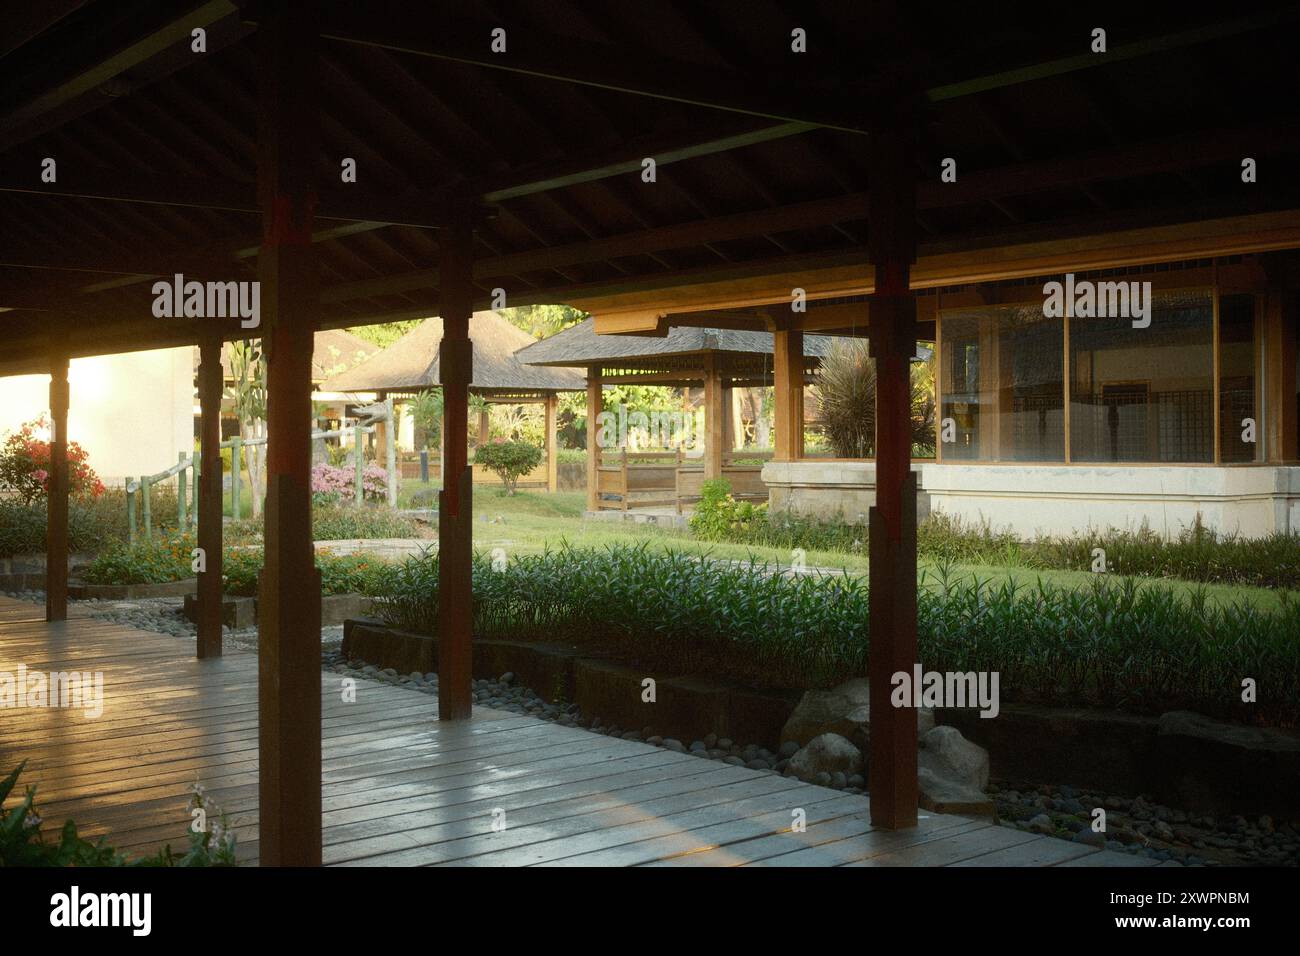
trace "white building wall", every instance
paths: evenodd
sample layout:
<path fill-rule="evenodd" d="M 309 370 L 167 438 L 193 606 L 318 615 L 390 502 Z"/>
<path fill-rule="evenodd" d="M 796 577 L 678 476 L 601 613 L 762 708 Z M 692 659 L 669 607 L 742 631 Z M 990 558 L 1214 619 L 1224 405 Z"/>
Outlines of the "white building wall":
<path fill-rule="evenodd" d="M 74 359 L 69 368 L 70 394 L 69 437 L 88 451 L 90 465 L 106 484 L 120 486 L 124 477 L 156 473 L 175 463 L 179 452 L 192 453 L 194 420 L 193 356 L 189 347 Z M 49 376 L 31 375 L 0 378 L 0 435 L 48 411 Z"/>
<path fill-rule="evenodd" d="M 1207 528 L 1252 539 L 1279 532 L 1300 533 L 1300 466 L 1193 466 L 994 464 L 922 464 L 912 466 L 920 472 L 918 514 L 934 511 L 1012 531 L 1026 540 L 1040 534 L 1066 535 L 1091 529 L 1139 529 L 1144 525 L 1165 537 L 1173 537 L 1199 519 Z M 765 464 L 762 477 L 768 485 L 772 509 L 853 520 L 875 502 L 875 466 L 872 462 L 798 461 Z"/>

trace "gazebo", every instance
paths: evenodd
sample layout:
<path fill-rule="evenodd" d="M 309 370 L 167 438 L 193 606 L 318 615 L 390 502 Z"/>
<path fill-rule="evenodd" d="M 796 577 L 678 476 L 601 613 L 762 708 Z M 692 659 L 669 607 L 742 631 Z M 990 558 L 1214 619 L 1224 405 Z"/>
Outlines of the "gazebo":
<path fill-rule="evenodd" d="M 525 365 L 585 369 L 589 452 L 587 464 L 588 510 L 595 511 L 601 507 L 600 453 L 594 446 L 594 424 L 603 409 L 602 388 L 607 385 L 628 384 L 704 388 L 704 417 L 702 474 L 706 479 L 724 475 L 735 440 L 731 414 L 733 389 L 775 384 L 773 337 L 771 333 L 722 328 L 675 327 L 662 336 L 597 335 L 595 320 L 591 318 L 520 350 L 516 357 Z M 829 337 L 809 336 L 804 341 L 800 378 L 803 384 L 811 384 L 813 373 L 832 341 Z M 801 387 L 786 395 L 796 422 L 803 420 L 803 395 Z M 790 430 L 784 438 L 802 443 L 802 430 Z M 777 458 L 789 456 L 778 437 Z"/>
<path fill-rule="evenodd" d="M 534 342 L 531 336 L 492 311 L 473 312 L 469 325 L 470 338 L 474 346 L 470 391 L 490 403 L 511 404 L 542 403 L 545 413 L 545 467 L 547 491 L 557 491 L 556 419 L 559 391 L 581 391 L 584 387 L 581 375 L 563 368 L 547 369 L 535 368 L 516 359 L 516 352 Z M 427 319 L 388 347 L 360 364 L 324 382 L 323 391 L 348 393 L 373 392 L 380 398 L 409 399 L 419 392 L 441 387 L 440 348 L 443 338 L 443 321 L 436 317 Z M 479 436 L 485 435 L 487 414 L 481 413 Z"/>

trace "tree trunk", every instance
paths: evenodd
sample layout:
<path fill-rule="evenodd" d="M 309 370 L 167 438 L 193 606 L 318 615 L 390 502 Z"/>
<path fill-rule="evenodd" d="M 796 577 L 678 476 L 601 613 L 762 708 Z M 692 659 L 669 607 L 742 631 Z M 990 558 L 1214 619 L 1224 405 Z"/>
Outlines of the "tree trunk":
<path fill-rule="evenodd" d="M 265 483 L 263 472 L 266 444 L 246 445 L 248 456 L 249 484 L 252 498 L 251 507 L 251 514 L 253 518 L 261 517 Z M 253 438 L 265 438 L 267 433 L 265 420 L 260 419 L 251 419 L 248 430 Z M 243 430 L 243 422 L 240 429 Z"/>

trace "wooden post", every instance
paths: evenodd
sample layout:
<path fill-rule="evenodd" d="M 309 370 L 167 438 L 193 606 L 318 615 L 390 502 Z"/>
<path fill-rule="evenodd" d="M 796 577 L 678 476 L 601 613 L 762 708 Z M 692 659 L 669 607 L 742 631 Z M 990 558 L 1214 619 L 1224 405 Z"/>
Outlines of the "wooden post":
<path fill-rule="evenodd" d="M 900 828 L 916 826 L 918 799 L 917 760 L 917 714 L 913 708 L 892 706 L 893 673 L 911 673 L 917 659 L 915 483 L 910 471 L 910 395 L 909 362 L 916 349 L 915 300 L 909 286 L 910 265 L 915 259 L 915 188 L 910 131 L 900 124 L 875 127 L 870 140 L 869 249 L 875 272 L 875 289 L 869 300 L 870 349 L 876 363 L 876 505 L 870 509 L 869 619 L 869 674 L 871 731 L 868 786 L 873 827 Z"/>
<path fill-rule="evenodd" d="M 704 362 L 705 380 L 705 422 L 704 475 L 705 479 L 721 477 L 722 473 L 722 464 L 725 440 L 725 410 L 723 402 L 723 389 L 718 367 L 717 353 L 712 351 L 705 354 Z"/>
<path fill-rule="evenodd" d="M 145 540 L 152 540 L 151 490 L 152 482 L 149 476 L 142 476 L 140 480 L 140 490 L 142 499 L 141 510 Z"/>
<path fill-rule="evenodd" d="M 268 345 L 267 470 L 264 561 L 259 604 L 259 855 L 262 866 L 317 866 L 321 864 L 321 742 L 320 585 L 312 546 L 310 482 L 311 360 L 318 295 L 318 268 L 311 236 L 315 193 L 312 177 L 319 157 L 319 115 L 316 101 L 318 36 L 311 5 L 275 0 L 259 21 L 259 198 L 263 216 L 263 242 L 258 260 L 264 337 Z"/>
<path fill-rule="evenodd" d="M 774 334 L 774 461 L 794 461 L 802 457 L 804 408 L 803 399 L 804 371 L 803 356 L 804 334 L 801 329 L 777 330 Z"/>
<path fill-rule="evenodd" d="M 223 378 L 220 359 L 222 344 L 219 338 L 211 336 L 201 340 L 198 385 L 200 408 L 200 453 L 201 469 L 196 476 L 196 512 L 198 520 L 198 546 L 203 554 L 204 570 L 197 575 L 197 655 L 200 660 L 222 656 L 222 592 L 223 554 L 222 501 L 223 470 L 220 449 L 220 421 Z"/>
<path fill-rule="evenodd" d="M 480 407 L 479 412 L 476 440 L 476 447 L 481 446 L 487 443 L 489 439 L 490 427 L 490 407 L 486 404 Z"/>
<path fill-rule="evenodd" d="M 231 512 L 233 521 L 239 521 L 241 517 L 243 455 L 242 438 L 237 434 L 232 437 L 232 470 L 231 493 L 232 497 Z"/>
<path fill-rule="evenodd" d="M 132 477 L 127 477 L 125 481 L 128 540 L 130 544 L 135 544 L 137 533 L 136 491 L 132 490 Z"/>
<path fill-rule="evenodd" d="M 603 410 L 601 366 L 590 366 L 587 373 L 587 390 L 586 403 L 587 421 L 586 434 L 587 456 L 587 511 L 596 512 L 599 506 L 599 468 L 601 461 L 601 450 L 598 438 L 600 430 L 597 419 Z"/>
<path fill-rule="evenodd" d="M 362 425 L 358 424 L 353 428 L 354 448 L 354 489 L 355 503 L 359 506 L 363 503 L 364 495 L 364 431 Z"/>
<path fill-rule="evenodd" d="M 1265 345 L 1265 362 L 1264 366 L 1265 394 L 1264 421 L 1267 434 L 1266 452 L 1268 461 L 1273 463 L 1294 462 L 1298 458 L 1297 393 L 1296 370 L 1297 339 L 1296 316 L 1287 306 L 1287 292 L 1283 287 L 1274 286 L 1269 288 L 1263 299 L 1263 314 Z"/>
<path fill-rule="evenodd" d="M 69 475 L 67 458 L 68 446 L 67 434 L 70 393 L 68 378 L 69 360 L 65 354 L 55 353 L 51 358 L 51 379 L 49 393 L 52 432 L 50 446 L 50 463 L 47 498 L 46 593 L 46 621 L 63 621 L 67 618 Z"/>
<path fill-rule="evenodd" d="M 385 399 L 386 413 L 386 421 L 385 438 L 387 482 L 387 500 L 390 508 L 396 508 L 398 497 L 398 481 L 396 455 L 397 426 L 393 399 L 388 395 Z"/>
<path fill-rule="evenodd" d="M 468 217 L 443 230 L 440 239 L 440 310 L 443 326 L 439 365 L 444 396 L 443 427 L 445 454 L 439 514 L 439 604 L 438 615 L 439 719 L 444 721 L 471 717 L 472 566 L 472 474 L 468 460 L 468 402 L 473 364 L 469 325 L 473 303 L 472 264 L 472 231 Z"/>
<path fill-rule="evenodd" d="M 548 492 L 555 493 L 558 489 L 557 446 L 557 417 L 558 397 L 557 393 L 549 392 L 544 399 L 544 426 L 546 465 L 546 486 Z"/>
<path fill-rule="evenodd" d="M 177 532 L 182 535 L 187 529 L 187 509 L 186 505 L 187 495 L 187 477 L 185 467 L 176 472 L 177 482 Z M 187 460 L 186 452 L 178 452 L 178 464 L 184 464 Z"/>

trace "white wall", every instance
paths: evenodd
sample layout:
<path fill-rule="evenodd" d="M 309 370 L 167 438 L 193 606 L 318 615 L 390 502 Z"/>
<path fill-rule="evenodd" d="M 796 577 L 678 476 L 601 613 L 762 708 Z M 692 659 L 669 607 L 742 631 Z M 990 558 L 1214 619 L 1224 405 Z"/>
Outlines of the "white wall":
<path fill-rule="evenodd" d="M 155 473 L 176 463 L 178 451 L 192 452 L 194 420 L 193 356 L 190 348 L 176 348 L 72 360 L 69 371 L 70 389 L 69 440 L 78 442 L 89 453 L 89 464 L 106 484 L 120 486 L 124 477 Z M 0 434 L 5 434 L 48 410 L 49 375 L 0 378 Z"/>

